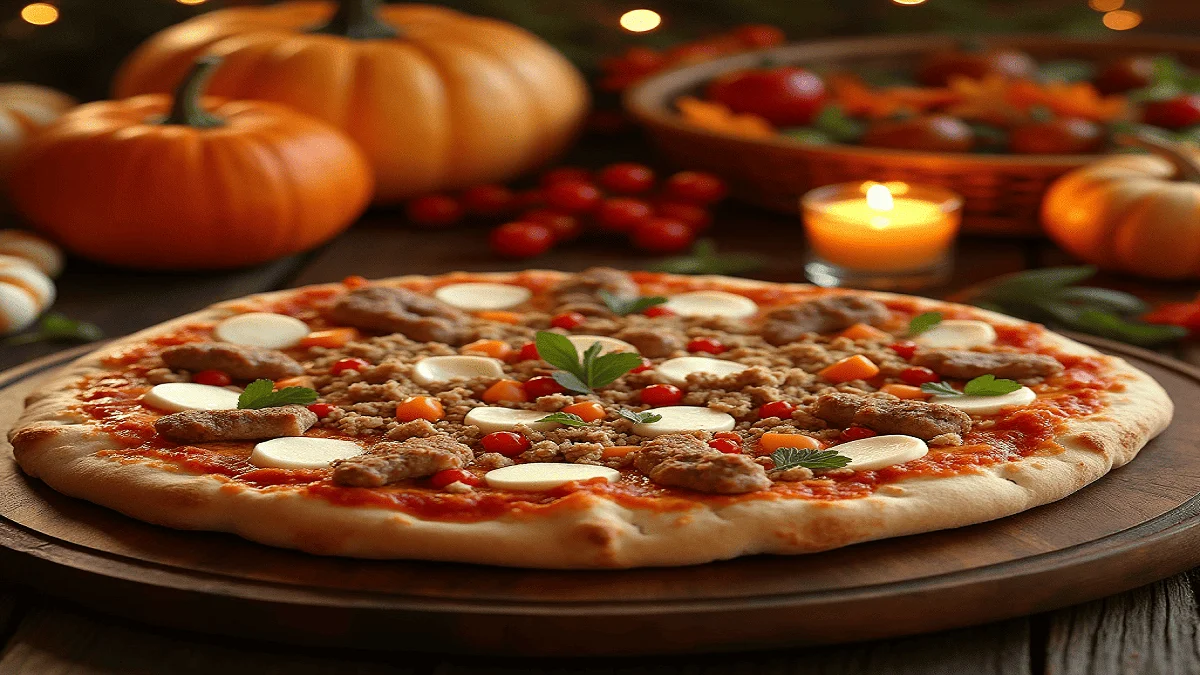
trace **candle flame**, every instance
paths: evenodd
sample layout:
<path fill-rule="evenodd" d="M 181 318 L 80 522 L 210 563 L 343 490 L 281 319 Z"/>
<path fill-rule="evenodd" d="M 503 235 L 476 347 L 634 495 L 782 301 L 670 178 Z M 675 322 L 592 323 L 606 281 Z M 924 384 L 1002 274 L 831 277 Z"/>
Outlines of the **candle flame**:
<path fill-rule="evenodd" d="M 625 13 L 620 17 L 619 22 L 622 27 L 631 32 L 646 32 L 655 29 L 661 24 L 662 20 L 661 15 L 649 9 L 635 9 Z"/>
<path fill-rule="evenodd" d="M 870 185 L 866 192 L 866 202 L 870 209 L 877 211 L 891 211 L 894 206 L 892 194 L 887 186 L 880 184 Z"/>

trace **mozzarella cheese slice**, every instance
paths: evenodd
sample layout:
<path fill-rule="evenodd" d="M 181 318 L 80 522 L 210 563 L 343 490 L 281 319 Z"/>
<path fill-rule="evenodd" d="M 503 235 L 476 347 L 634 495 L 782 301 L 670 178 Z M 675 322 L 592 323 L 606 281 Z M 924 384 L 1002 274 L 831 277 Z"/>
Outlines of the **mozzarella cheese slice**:
<path fill-rule="evenodd" d="M 499 431 L 512 431 L 519 425 L 523 425 L 538 431 L 546 431 L 562 426 L 554 422 L 537 422 L 551 413 L 543 411 L 514 409 L 495 406 L 482 406 L 471 409 L 464 417 L 464 424 L 477 426 L 484 434 Z"/>
<path fill-rule="evenodd" d="M 257 443 L 248 460 L 253 464 L 260 467 L 291 469 L 320 469 L 329 466 L 333 461 L 353 457 L 363 453 L 363 448 L 356 443 L 346 440 L 323 438 L 297 437 L 283 437 Z"/>
<path fill-rule="evenodd" d="M 650 423 L 635 424 L 632 430 L 636 435 L 648 437 L 656 437 L 665 434 L 698 431 L 720 432 L 733 430 L 735 423 L 734 418 L 726 413 L 711 410 L 705 407 L 693 406 L 668 406 L 648 410 L 643 412 L 661 415 L 661 420 Z"/>
<path fill-rule="evenodd" d="M 228 410 L 237 409 L 239 392 L 215 386 L 186 382 L 184 383 L 167 383 L 155 385 L 143 397 L 143 403 L 168 412 L 180 412 L 190 410 Z"/>
<path fill-rule="evenodd" d="M 932 348 L 948 348 L 969 349 L 974 347 L 990 345 L 996 342 L 997 336 L 995 329 L 986 322 L 974 320 L 951 320 L 942 321 L 931 328 L 915 337 L 913 341 L 922 346 Z"/>
<path fill-rule="evenodd" d="M 214 336 L 219 340 L 231 343 L 271 349 L 281 349 L 294 346 L 310 333 L 309 328 L 303 321 L 286 315 L 263 312 L 251 312 L 230 317 L 219 323 L 214 330 Z"/>
<path fill-rule="evenodd" d="M 744 296 L 718 290 L 705 290 L 672 295 L 663 306 L 678 315 L 685 316 L 714 316 L 734 318 L 744 318 L 757 314 L 758 306 L 754 301 Z"/>
<path fill-rule="evenodd" d="M 414 367 L 413 378 L 418 384 L 425 385 L 457 379 L 468 379 L 486 377 L 500 379 L 504 374 L 501 361 L 490 357 L 466 355 L 427 357 L 418 361 Z"/>
<path fill-rule="evenodd" d="M 1025 406 L 1036 400 L 1036 393 L 1028 387 L 1023 387 L 1012 392 L 998 396 L 933 396 L 929 402 L 939 403 L 951 406 L 973 415 L 992 415 L 1000 412 L 1005 408 Z"/>
<path fill-rule="evenodd" d="M 628 352 L 637 353 L 638 351 L 634 345 L 624 341 L 610 337 L 593 335 L 568 335 L 567 338 L 575 347 L 580 356 L 593 344 L 599 342 L 601 345 L 601 354 L 605 354 L 613 352 Z"/>
<path fill-rule="evenodd" d="M 661 378 L 672 384 L 682 386 L 687 384 L 687 376 L 693 373 L 705 373 L 715 375 L 719 377 L 737 373 L 748 369 L 750 367 L 736 362 L 705 357 L 694 357 L 690 356 L 670 359 L 659 364 L 655 369 Z"/>
<path fill-rule="evenodd" d="M 525 287 L 496 283 L 458 283 L 441 287 L 434 291 L 434 296 L 439 300 L 449 305 L 468 311 L 503 310 L 523 304 L 532 297 L 532 292 Z"/>
<path fill-rule="evenodd" d="M 928 452 L 928 446 L 922 439 L 905 435 L 884 435 L 861 439 L 838 445 L 832 448 L 841 454 L 850 458 L 851 462 L 845 467 L 854 470 L 871 470 L 904 463 L 925 456 Z"/>
<path fill-rule="evenodd" d="M 514 465 L 493 470 L 484 475 L 489 487 L 500 489 L 533 491 L 551 489 L 573 481 L 580 481 L 601 478 L 610 483 L 615 482 L 621 477 L 619 471 L 608 467 L 584 464 L 554 463 L 529 463 Z"/>

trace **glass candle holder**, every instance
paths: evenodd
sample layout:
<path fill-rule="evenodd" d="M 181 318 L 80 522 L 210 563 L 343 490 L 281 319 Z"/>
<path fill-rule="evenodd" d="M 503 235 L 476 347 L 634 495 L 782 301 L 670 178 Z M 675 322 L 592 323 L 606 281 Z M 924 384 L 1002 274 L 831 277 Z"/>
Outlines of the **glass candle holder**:
<path fill-rule="evenodd" d="M 809 246 L 809 256 L 805 268 L 807 278 L 814 284 L 830 287 L 850 287 L 883 290 L 913 290 L 945 283 L 952 270 L 953 243 L 961 222 L 962 197 L 942 187 L 898 183 L 854 182 L 826 186 L 809 191 L 801 198 L 802 213 Z"/>

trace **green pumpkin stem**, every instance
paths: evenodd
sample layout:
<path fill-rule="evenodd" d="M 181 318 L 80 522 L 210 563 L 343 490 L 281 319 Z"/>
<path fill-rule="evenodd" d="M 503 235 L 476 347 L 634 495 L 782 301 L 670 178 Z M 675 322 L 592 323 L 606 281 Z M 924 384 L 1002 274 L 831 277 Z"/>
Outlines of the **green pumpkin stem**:
<path fill-rule="evenodd" d="M 198 60 L 176 90 L 171 110 L 168 115 L 161 123 L 171 125 L 185 125 L 200 128 L 209 128 L 223 126 L 224 120 L 204 109 L 201 104 L 200 99 L 213 73 L 221 62 L 221 58 L 216 56 L 207 56 Z"/>
<path fill-rule="evenodd" d="M 398 36 L 398 31 L 379 18 L 377 14 L 379 0 L 340 0 L 337 10 L 328 22 L 311 30 L 310 32 L 335 35 L 357 40 L 380 39 L 390 39 Z"/>
<path fill-rule="evenodd" d="M 1175 180 L 1200 183 L 1200 165 L 1193 158 L 1182 152 L 1173 144 L 1157 136 L 1144 132 L 1135 133 L 1119 133 L 1114 135 L 1113 140 L 1116 144 L 1121 146 L 1142 148 L 1167 160 L 1173 165 L 1176 171 Z"/>

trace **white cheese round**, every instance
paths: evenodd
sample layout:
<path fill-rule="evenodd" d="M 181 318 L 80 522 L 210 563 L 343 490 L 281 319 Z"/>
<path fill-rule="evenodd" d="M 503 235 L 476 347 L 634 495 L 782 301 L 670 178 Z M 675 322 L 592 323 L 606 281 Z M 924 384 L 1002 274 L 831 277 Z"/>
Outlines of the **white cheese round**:
<path fill-rule="evenodd" d="M 655 369 L 662 379 L 674 385 L 683 386 L 687 384 L 687 376 L 693 373 L 706 373 L 721 377 L 746 370 L 750 367 L 736 362 L 707 357 L 688 356 L 670 359 L 659 364 Z"/>
<path fill-rule="evenodd" d="M 363 448 L 353 441 L 325 438 L 297 437 L 283 437 L 261 442 L 256 444 L 249 460 L 253 465 L 261 467 L 292 469 L 319 469 L 327 467 L 335 460 L 345 459 L 362 454 Z"/>
<path fill-rule="evenodd" d="M 466 311 L 504 310 L 523 304 L 533 296 L 529 289 L 519 286 L 496 283 L 458 283 L 441 287 L 434 291 L 434 297 L 447 304 Z"/>
<path fill-rule="evenodd" d="M 997 339 L 996 331 L 991 325 L 983 321 L 971 320 L 957 320 L 951 319 L 942 321 L 913 339 L 919 345 L 930 348 L 949 348 L 966 349 L 994 344 Z"/>
<path fill-rule="evenodd" d="M 33 324 L 42 310 L 35 297 L 23 288 L 7 283 L 0 283 L 0 335 L 12 333 L 22 330 Z"/>
<path fill-rule="evenodd" d="M 34 297 L 40 309 L 44 310 L 53 304 L 56 295 L 54 284 L 48 276 L 32 265 L 21 262 L 8 262 L 0 260 L 0 283 L 12 285 L 22 289 Z M 0 256 L 6 258 L 10 256 Z"/>
<path fill-rule="evenodd" d="M 666 434 L 697 431 L 720 432 L 733 430 L 736 421 L 729 414 L 712 410 L 706 407 L 692 406 L 667 406 L 650 409 L 643 412 L 661 415 L 661 420 L 650 423 L 635 424 L 632 430 L 636 435 L 648 437 L 655 437 Z"/>
<path fill-rule="evenodd" d="M 235 344 L 259 347 L 269 349 L 281 349 L 294 346 L 311 332 L 303 321 L 286 315 L 263 312 L 252 312 L 234 316 L 220 322 L 214 329 L 214 336 L 219 340 Z"/>
<path fill-rule="evenodd" d="M 1023 387 L 1012 392 L 998 396 L 933 396 L 929 402 L 939 403 L 951 406 L 973 415 L 990 415 L 998 413 L 1006 408 L 1026 406 L 1036 401 L 1036 393 L 1028 387 Z"/>
<path fill-rule="evenodd" d="M 517 490 L 548 490 L 570 482 L 601 478 L 610 483 L 615 482 L 621 477 L 619 471 L 608 467 L 584 464 L 556 463 L 526 463 L 495 469 L 485 474 L 485 479 L 490 487 L 498 489 Z"/>
<path fill-rule="evenodd" d="M 838 453 L 851 458 L 851 462 L 845 468 L 853 470 L 873 470 L 904 463 L 925 456 L 928 452 L 928 446 L 922 439 L 905 435 L 884 435 L 866 438 L 841 444 L 833 447 Z"/>
<path fill-rule="evenodd" d="M 157 384 L 143 396 L 143 403 L 161 410 L 172 412 L 180 412 L 190 410 L 231 410 L 237 408 L 239 392 L 215 386 L 184 382 Z"/>
<path fill-rule="evenodd" d="M 413 380 L 419 384 L 426 385 L 458 379 L 469 379 L 483 377 L 501 379 L 504 375 L 501 361 L 490 357 L 467 355 L 452 355 L 450 356 L 434 356 L 421 359 L 414 365 Z"/>
<path fill-rule="evenodd" d="M 568 335 L 567 338 L 575 347 L 578 354 L 582 357 L 583 353 L 595 343 L 599 342 L 601 345 L 601 354 L 605 354 L 615 352 L 628 352 L 637 353 L 638 351 L 634 345 L 624 341 L 610 337 L 593 335 Z"/>
<path fill-rule="evenodd" d="M 680 316 L 714 316 L 734 318 L 744 318 L 752 316 L 758 312 L 758 306 L 754 301 L 744 296 L 718 290 L 704 290 L 672 295 L 663 306 Z"/>
<path fill-rule="evenodd" d="M 554 422 L 537 422 L 551 414 L 544 411 L 511 409 L 497 406 L 482 406 L 471 409 L 464 417 L 464 424 L 477 426 L 484 434 L 499 431 L 512 431 L 519 425 L 523 425 L 538 431 L 546 431 L 562 426 Z"/>

